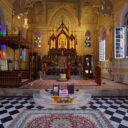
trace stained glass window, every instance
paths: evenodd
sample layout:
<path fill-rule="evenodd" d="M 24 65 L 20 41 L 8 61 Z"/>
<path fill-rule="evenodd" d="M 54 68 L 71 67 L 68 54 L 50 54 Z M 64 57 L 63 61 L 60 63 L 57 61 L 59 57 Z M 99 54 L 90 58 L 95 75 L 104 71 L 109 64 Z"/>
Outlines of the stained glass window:
<path fill-rule="evenodd" d="M 6 36 L 6 26 L 2 25 L 1 23 L 0 25 L 0 36 Z"/>
<path fill-rule="evenodd" d="M 127 23 L 126 32 L 126 55 L 128 58 L 128 25 Z"/>
<path fill-rule="evenodd" d="M 34 47 L 38 48 L 42 47 L 41 41 L 40 34 L 39 32 L 35 32 L 34 35 Z"/>
<path fill-rule="evenodd" d="M 0 44 L 0 59 L 6 59 L 6 52 L 7 46 L 4 44 Z"/>
<path fill-rule="evenodd" d="M 91 34 L 88 30 L 85 34 L 85 47 L 91 47 Z"/>
<path fill-rule="evenodd" d="M 125 56 L 125 36 L 126 38 L 125 33 L 125 27 L 117 27 L 115 30 L 115 58 L 124 58 Z"/>
<path fill-rule="evenodd" d="M 128 57 L 128 11 L 125 15 L 124 19 L 124 23 L 122 27 L 119 27 L 115 29 L 115 58 L 123 58 Z"/>
<path fill-rule="evenodd" d="M 20 48 L 20 62 L 25 62 L 26 58 L 26 48 Z"/>
<path fill-rule="evenodd" d="M 125 16 L 125 25 L 124 25 L 126 29 L 126 57 L 128 57 L 128 11 Z"/>

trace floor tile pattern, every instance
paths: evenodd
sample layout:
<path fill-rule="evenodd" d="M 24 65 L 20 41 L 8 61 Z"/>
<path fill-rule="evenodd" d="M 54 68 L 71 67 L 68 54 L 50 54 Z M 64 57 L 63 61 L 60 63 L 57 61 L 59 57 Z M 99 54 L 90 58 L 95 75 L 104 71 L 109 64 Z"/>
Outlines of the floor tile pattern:
<path fill-rule="evenodd" d="M 113 125 L 116 128 L 128 128 L 128 97 L 92 97 L 92 98 L 89 104 L 80 108 L 85 109 L 97 109 L 103 112 L 107 118 Z M 18 114 L 25 109 L 47 109 L 36 105 L 32 97 L 0 97 L 0 128 L 7 128 L 10 123 L 11 123 L 13 119 L 15 119 Z"/>

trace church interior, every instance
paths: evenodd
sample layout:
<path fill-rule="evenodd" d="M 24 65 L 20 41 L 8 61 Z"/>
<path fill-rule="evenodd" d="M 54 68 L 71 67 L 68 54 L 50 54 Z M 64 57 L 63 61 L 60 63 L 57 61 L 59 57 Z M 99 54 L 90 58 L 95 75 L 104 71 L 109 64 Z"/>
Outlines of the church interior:
<path fill-rule="evenodd" d="M 89 126 L 89 128 L 128 128 L 128 0 L 49 0 L 0 0 L 0 128 L 71 128 L 85 128 Z M 60 109 L 65 110 L 65 113 L 70 113 L 69 110 L 79 110 L 86 114 L 84 116 L 77 114 L 70 118 L 79 121 L 76 126 L 74 121 L 63 115 L 61 119 L 54 114 Z M 96 114 L 93 118 L 93 114 L 88 113 L 88 109 L 95 111 L 103 114 Z M 53 117 L 49 117 L 49 115 L 43 117 L 44 110 L 53 115 Z M 99 120 L 91 119 L 98 116 Z M 28 116 L 25 119 L 21 119 L 26 115 Z M 38 113 L 43 114 L 38 117 Z M 49 122 L 47 118 L 53 120 Z M 86 126 L 89 121 L 91 122 Z M 52 119 L 55 116 L 56 119 Z M 19 124 L 15 122 L 20 122 Z"/>

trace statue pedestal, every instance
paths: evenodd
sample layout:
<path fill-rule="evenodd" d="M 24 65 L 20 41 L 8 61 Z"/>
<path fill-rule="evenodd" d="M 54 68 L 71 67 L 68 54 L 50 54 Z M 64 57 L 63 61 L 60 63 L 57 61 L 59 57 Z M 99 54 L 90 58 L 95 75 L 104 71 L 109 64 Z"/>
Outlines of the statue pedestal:
<path fill-rule="evenodd" d="M 61 97 L 56 96 L 58 97 L 52 97 L 52 94 L 49 94 L 51 93 L 44 90 L 36 90 L 38 91 L 34 91 L 33 96 L 33 98 L 36 104 L 40 106 L 42 106 L 46 108 L 61 109 L 65 109 L 78 108 L 86 105 L 90 102 L 91 98 L 91 94 L 90 93 L 86 93 L 84 90 L 80 90 L 80 91 L 74 93 L 74 98 L 76 99 L 71 99 L 71 102 L 69 103 L 53 103 L 58 101 L 56 100 Z"/>
<path fill-rule="evenodd" d="M 53 96 L 50 98 L 54 99 L 54 103 L 64 103 L 62 104 L 74 103 L 76 101 L 74 99 L 76 98 L 64 97 L 57 96 Z"/>
<path fill-rule="evenodd" d="M 66 74 L 65 73 L 61 73 L 60 75 L 60 79 L 57 80 L 59 81 L 63 81 L 61 82 L 66 81 L 67 81 L 66 76 Z"/>

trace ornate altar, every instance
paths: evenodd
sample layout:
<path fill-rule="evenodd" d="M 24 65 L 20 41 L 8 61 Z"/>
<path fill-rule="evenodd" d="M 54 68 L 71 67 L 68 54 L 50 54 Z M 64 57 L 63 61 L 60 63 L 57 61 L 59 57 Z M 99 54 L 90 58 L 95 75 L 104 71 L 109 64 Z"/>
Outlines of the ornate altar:
<path fill-rule="evenodd" d="M 43 63 L 46 63 L 48 68 L 47 74 L 50 75 L 58 75 L 63 73 L 64 74 L 68 74 L 67 71 L 67 67 L 70 65 L 71 68 L 69 76 L 73 74 L 74 75 L 82 75 L 83 71 L 84 70 L 79 70 L 82 66 L 83 68 L 83 58 L 82 56 L 78 56 L 76 51 L 77 43 L 77 39 L 75 33 L 75 32 L 69 30 L 69 28 L 64 24 L 63 19 L 60 25 L 50 36 L 48 42 L 49 48 L 48 55 L 44 57 L 43 58 Z"/>
<path fill-rule="evenodd" d="M 47 63 L 47 64 L 50 70 L 52 68 L 56 69 L 54 70 L 58 75 L 57 70 L 58 70 L 62 69 L 64 73 L 67 66 L 68 65 L 77 66 L 77 56 L 76 49 L 77 41 L 76 36 L 72 33 L 74 32 L 70 32 L 68 28 L 66 26 L 62 20 L 62 22 L 55 32 L 49 37 L 48 46 L 49 44 L 49 49 L 48 56 L 45 56 L 44 61 L 43 59 L 43 63 Z"/>
<path fill-rule="evenodd" d="M 71 32 L 69 30 L 65 25 L 63 22 L 63 20 L 61 24 L 59 27 L 58 26 L 56 33 L 53 33 L 50 37 L 48 42 L 49 46 L 49 49 L 76 49 L 77 41 L 76 36 Z"/>

